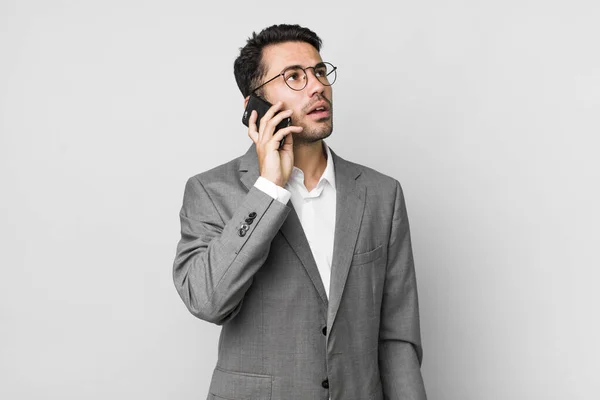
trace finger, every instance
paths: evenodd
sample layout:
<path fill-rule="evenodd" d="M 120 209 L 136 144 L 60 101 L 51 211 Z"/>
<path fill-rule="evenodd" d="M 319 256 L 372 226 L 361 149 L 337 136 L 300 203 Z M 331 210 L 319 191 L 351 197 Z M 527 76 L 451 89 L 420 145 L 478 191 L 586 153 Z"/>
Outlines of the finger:
<path fill-rule="evenodd" d="M 252 110 L 250 117 L 248 121 L 248 135 L 252 140 L 256 144 L 259 139 L 259 135 L 258 130 L 256 124 L 257 116 L 258 114 L 256 110 Z"/>
<path fill-rule="evenodd" d="M 282 122 L 283 120 L 292 116 L 293 112 L 292 110 L 284 110 L 275 115 L 273 118 L 266 122 L 268 126 L 273 127 L 273 131 L 274 131 L 278 124 Z"/>
<path fill-rule="evenodd" d="M 284 140 L 283 138 L 284 142 L 281 146 L 281 142 L 280 145 L 280 150 L 287 151 L 293 151 L 293 133 L 288 133 L 290 134 L 285 135 Z M 299 130 L 302 131 L 302 129 Z"/>
<path fill-rule="evenodd" d="M 261 128 L 259 133 L 261 142 L 264 143 L 268 142 L 272 137 L 277 128 L 277 125 L 283 120 L 292 116 L 292 110 L 286 110 L 278 113 L 271 119 L 263 122 L 261 118 Z M 263 129 L 263 123 L 265 124 Z"/>
<path fill-rule="evenodd" d="M 265 121 L 264 118 L 261 121 L 259 132 L 259 141 L 262 143 L 266 143 L 270 141 L 273 135 L 277 128 L 277 126 L 283 119 L 291 117 L 292 113 L 292 110 L 286 110 L 280 112 L 271 119 Z"/>
<path fill-rule="evenodd" d="M 269 148 L 273 149 L 274 148 L 279 148 L 281 140 L 293 140 L 291 139 L 286 138 L 293 135 L 293 133 L 300 133 L 303 129 L 303 127 L 297 126 L 290 126 L 285 128 L 278 130 L 272 137 L 268 144 Z M 284 144 L 285 147 L 285 141 Z"/>
<path fill-rule="evenodd" d="M 269 109 L 262 118 L 261 117 L 260 124 L 261 126 L 265 126 L 268 121 L 277 113 L 281 110 L 283 106 L 283 102 L 279 101 L 278 102 L 271 106 Z"/>

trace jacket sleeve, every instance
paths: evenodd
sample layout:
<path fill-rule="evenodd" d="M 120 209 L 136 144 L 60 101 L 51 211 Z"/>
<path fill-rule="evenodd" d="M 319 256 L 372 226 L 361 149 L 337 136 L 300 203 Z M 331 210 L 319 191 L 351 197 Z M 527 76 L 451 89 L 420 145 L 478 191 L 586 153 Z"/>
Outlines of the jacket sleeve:
<path fill-rule="evenodd" d="M 396 194 L 393 218 L 388 248 L 388 257 L 381 313 L 379 341 L 379 359 L 384 398 L 388 400 L 426 400 L 426 393 L 420 369 L 423 356 L 423 351 L 421 343 L 417 288 L 411 243 L 409 225 L 403 192 L 400 184 L 396 180 Z"/>
<path fill-rule="evenodd" d="M 239 312 L 246 292 L 251 285 L 255 274 L 263 264 L 268 256 L 271 242 L 282 225 L 291 209 L 254 186 L 248 192 L 229 221 L 224 221 L 198 177 L 194 176 L 188 179 L 185 188 L 180 216 L 181 228 L 181 238 L 178 243 L 173 268 L 173 280 L 178 293 L 190 312 L 198 318 L 220 325 L 232 318 Z"/>

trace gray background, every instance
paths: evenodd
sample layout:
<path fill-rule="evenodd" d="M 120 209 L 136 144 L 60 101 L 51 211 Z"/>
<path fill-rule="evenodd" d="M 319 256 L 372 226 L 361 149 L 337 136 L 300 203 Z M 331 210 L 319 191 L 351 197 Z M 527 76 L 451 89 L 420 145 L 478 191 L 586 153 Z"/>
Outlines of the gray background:
<path fill-rule="evenodd" d="M 402 181 L 411 222 L 419 286 L 425 355 L 423 372 L 430 400 L 499 400 L 594 399 L 599 395 L 600 324 L 598 320 L 600 166 L 598 161 L 600 88 L 600 6 L 594 1 L 509 1 L 347 2 L 285 2 L 115 1 L 0 1 L 0 265 L 0 399 L 204 399 L 215 360 L 219 328 L 194 318 L 178 298 L 170 276 L 179 230 L 178 214 L 186 178 L 242 154 L 251 143 L 240 121 L 243 107 L 232 73 L 232 61 L 250 33 L 274 23 L 303 23 L 324 38 L 323 58 L 340 67 L 335 88 L 335 130 L 328 143 L 342 157 L 371 166 Z"/>

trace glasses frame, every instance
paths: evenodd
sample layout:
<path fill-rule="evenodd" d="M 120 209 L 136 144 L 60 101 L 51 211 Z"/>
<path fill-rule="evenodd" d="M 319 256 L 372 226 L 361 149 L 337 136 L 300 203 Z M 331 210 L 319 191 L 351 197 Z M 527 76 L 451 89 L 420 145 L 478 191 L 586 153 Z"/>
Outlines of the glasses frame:
<path fill-rule="evenodd" d="M 312 69 L 316 79 L 325 86 L 332 86 L 337 78 L 337 67 L 332 64 L 328 62 L 318 62 L 315 66 L 309 67 L 304 68 L 299 66 L 291 66 L 284 69 L 281 73 L 266 81 L 257 87 L 250 91 L 253 95 L 256 91 L 272 81 L 276 79 L 280 76 L 284 77 L 287 71 L 291 69 L 298 68 L 302 69 L 306 77 L 308 77 L 307 69 Z M 335 77 L 334 81 L 329 84 L 325 84 L 317 78 L 314 69 L 322 65 L 331 66 L 332 70 L 325 76 L 328 76 L 335 72 Z M 284 78 L 284 82 L 289 89 L 296 91 L 301 91 L 305 89 L 308 84 L 308 79 L 305 80 L 304 86 L 300 89 L 294 89 L 286 82 Z"/>

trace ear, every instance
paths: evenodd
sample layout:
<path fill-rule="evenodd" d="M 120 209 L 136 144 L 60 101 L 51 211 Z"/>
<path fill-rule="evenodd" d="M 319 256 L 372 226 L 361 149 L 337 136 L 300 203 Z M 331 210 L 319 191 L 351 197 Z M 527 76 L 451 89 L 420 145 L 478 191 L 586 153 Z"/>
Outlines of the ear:
<path fill-rule="evenodd" d="M 249 96 L 247 96 L 244 100 L 244 109 L 246 109 L 249 99 Z"/>

